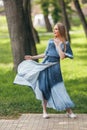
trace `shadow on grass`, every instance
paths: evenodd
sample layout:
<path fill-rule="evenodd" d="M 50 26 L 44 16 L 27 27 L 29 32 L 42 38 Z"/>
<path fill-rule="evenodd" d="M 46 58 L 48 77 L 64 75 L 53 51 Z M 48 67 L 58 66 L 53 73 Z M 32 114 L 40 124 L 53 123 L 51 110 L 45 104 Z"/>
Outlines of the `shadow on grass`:
<path fill-rule="evenodd" d="M 74 39 L 83 38 L 81 39 L 85 38 L 86 39 L 85 33 L 81 32 L 83 33 L 79 32 L 77 36 L 75 31 L 72 35 L 71 33 L 71 38 Z M 80 31 L 79 29 L 78 31 Z"/>
<path fill-rule="evenodd" d="M 80 55 L 76 55 L 76 57 L 79 59 L 77 60 L 81 59 L 82 61 L 86 61 L 87 59 L 87 54 L 84 56 Z"/>
<path fill-rule="evenodd" d="M 87 48 L 87 45 L 84 43 L 80 44 L 74 43 L 73 46 L 73 48 L 77 48 L 77 50 L 80 46 L 81 49 L 86 48 Z M 83 50 L 82 49 L 82 51 L 83 51 Z"/>

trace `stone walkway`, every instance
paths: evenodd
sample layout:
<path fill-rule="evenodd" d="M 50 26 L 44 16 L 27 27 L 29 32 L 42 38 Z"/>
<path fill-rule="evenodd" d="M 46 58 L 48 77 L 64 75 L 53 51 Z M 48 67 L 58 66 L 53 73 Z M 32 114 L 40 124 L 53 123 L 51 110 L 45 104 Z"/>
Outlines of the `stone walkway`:
<path fill-rule="evenodd" d="M 76 119 L 71 119 L 66 117 L 65 114 L 50 114 L 50 118 L 48 119 L 44 119 L 42 118 L 42 114 L 23 114 L 17 119 L 9 120 L 1 119 L 0 122 L 0 130 L 87 130 L 87 114 L 82 114 L 76 115 L 79 117 Z"/>

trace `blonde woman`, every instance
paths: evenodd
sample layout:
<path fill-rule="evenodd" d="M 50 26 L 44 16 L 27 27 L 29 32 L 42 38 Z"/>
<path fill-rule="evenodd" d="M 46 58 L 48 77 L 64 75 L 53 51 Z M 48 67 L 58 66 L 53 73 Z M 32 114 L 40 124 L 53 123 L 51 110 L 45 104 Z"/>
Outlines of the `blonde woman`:
<path fill-rule="evenodd" d="M 68 117 L 72 118 L 76 118 L 76 115 L 72 112 L 71 108 L 74 107 L 74 104 L 70 98 L 67 92 L 63 81 L 60 64 L 60 60 L 62 60 L 66 58 L 66 57 L 71 58 L 73 58 L 73 54 L 69 43 L 67 40 L 66 30 L 64 25 L 61 23 L 57 23 L 54 27 L 53 31 L 54 35 L 54 38 L 50 40 L 49 41 L 46 49 L 44 53 L 39 55 L 32 56 L 30 55 L 26 55 L 25 57 L 25 61 L 22 62 L 18 67 L 18 73 L 14 81 L 15 84 L 26 85 L 30 86 L 33 90 L 35 92 L 36 98 L 42 100 L 43 112 L 43 118 L 49 118 L 49 115 L 47 114 L 46 107 L 52 108 L 57 110 L 59 111 L 66 110 L 67 114 Z M 40 58 L 44 58 L 42 63 L 38 63 L 33 60 L 38 59 Z"/>

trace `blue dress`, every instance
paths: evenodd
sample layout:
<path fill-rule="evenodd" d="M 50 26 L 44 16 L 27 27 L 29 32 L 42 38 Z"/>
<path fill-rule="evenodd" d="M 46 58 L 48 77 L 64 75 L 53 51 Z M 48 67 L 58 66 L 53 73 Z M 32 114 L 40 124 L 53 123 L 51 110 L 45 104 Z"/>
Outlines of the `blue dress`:
<path fill-rule="evenodd" d="M 49 42 L 45 52 L 45 58 L 44 58 L 42 63 L 38 63 L 34 61 L 30 60 L 23 61 L 18 67 L 18 73 L 14 81 L 15 84 L 26 85 L 30 86 L 33 90 L 35 93 L 37 99 L 43 100 L 43 96 L 46 101 L 47 99 L 47 107 L 52 108 L 58 110 L 64 110 L 68 108 L 74 107 L 74 104 L 70 98 L 68 94 L 64 85 L 64 84 L 61 71 L 60 62 L 60 57 L 58 51 L 58 50 L 55 45 L 53 40 L 51 39 Z M 73 54 L 69 43 L 70 42 L 66 41 L 66 51 L 64 52 L 66 57 L 71 58 L 73 58 Z M 61 48 L 63 52 L 64 50 L 64 44 L 61 44 Z"/>

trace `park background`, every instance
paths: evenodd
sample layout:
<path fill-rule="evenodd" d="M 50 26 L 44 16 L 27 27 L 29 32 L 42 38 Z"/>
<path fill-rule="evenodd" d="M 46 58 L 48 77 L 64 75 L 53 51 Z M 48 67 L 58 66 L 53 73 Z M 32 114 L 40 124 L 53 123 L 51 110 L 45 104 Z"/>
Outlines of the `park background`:
<path fill-rule="evenodd" d="M 56 23 L 56 21 L 62 21 L 66 25 L 71 43 L 72 51 L 73 49 L 74 59 L 72 60 L 68 59 L 61 61 L 61 66 L 65 84 L 67 90 L 76 105 L 74 109 L 74 112 L 79 113 L 87 113 L 87 31 L 86 33 L 87 27 L 87 4 L 86 0 L 73 0 L 69 1 L 67 0 L 63 0 L 64 3 L 66 8 L 65 7 L 66 12 L 64 12 L 64 5 L 61 3 L 59 3 L 59 0 L 55 0 L 57 4 L 55 4 L 54 0 L 48 0 L 50 1 L 42 0 L 44 1 L 36 0 L 32 0 L 31 3 L 31 9 L 27 2 L 30 2 L 26 0 L 23 1 L 26 3 L 24 7 L 26 12 L 27 8 L 29 12 L 24 14 L 27 18 L 27 15 L 31 15 L 32 19 L 32 23 L 37 32 L 38 36 L 37 38 L 33 37 L 33 33 L 35 35 L 31 29 L 23 28 L 25 32 L 29 31 L 29 35 L 28 35 L 30 39 L 26 40 L 25 36 L 20 28 L 21 28 L 23 23 L 24 26 L 24 19 L 21 18 L 22 23 L 20 23 L 19 22 L 19 17 L 23 15 L 19 7 L 22 7 L 23 3 L 21 5 L 22 0 L 16 1 L 18 0 L 11 1 L 13 0 L 2 0 L 4 1 L 5 9 L 4 7 L 1 0 L 0 11 L 0 118 L 6 117 L 9 118 L 16 117 L 23 113 L 42 113 L 42 109 L 41 102 L 37 100 L 36 100 L 35 96 L 33 92 L 30 88 L 26 86 L 14 85 L 13 82 L 15 77 L 18 64 L 23 60 L 24 54 L 31 54 L 33 55 L 37 53 L 38 54 L 43 53 L 47 45 L 49 39 L 53 38 L 52 28 L 45 26 L 45 24 L 44 23 L 39 26 L 35 26 L 38 25 L 34 23 L 34 19 L 36 14 L 45 16 L 46 19 L 48 16 L 51 16 L 51 25 L 53 28 L 53 23 Z M 78 11 L 75 6 L 75 2 L 79 4 L 86 23 L 84 28 L 83 22 L 79 16 Z M 64 19 L 65 13 L 67 14 L 68 18 L 68 22 L 70 23 L 70 27 L 67 27 L 65 17 Z M 47 109 L 51 113 L 61 113 L 51 109 Z M 20 50 L 21 46 L 23 50 L 24 49 L 22 52 Z M 28 45 L 24 43 L 27 41 Z M 22 38 L 18 39 L 18 37 L 23 37 Z M 24 45 L 27 47 L 23 48 L 23 46 Z M 41 60 L 38 61 L 41 62 Z M 7 16 L 7 21 L 6 19 Z M 22 39 L 22 43 L 21 42 Z"/>

